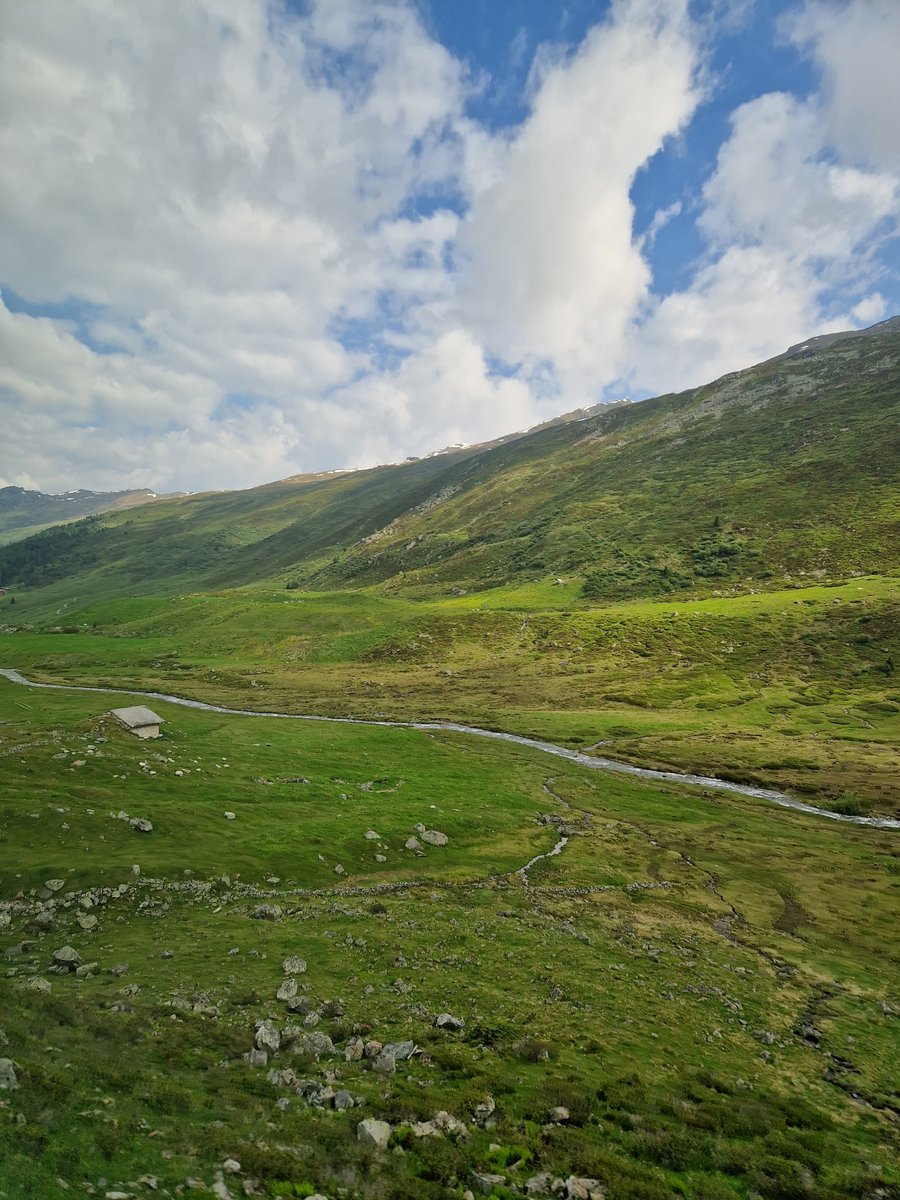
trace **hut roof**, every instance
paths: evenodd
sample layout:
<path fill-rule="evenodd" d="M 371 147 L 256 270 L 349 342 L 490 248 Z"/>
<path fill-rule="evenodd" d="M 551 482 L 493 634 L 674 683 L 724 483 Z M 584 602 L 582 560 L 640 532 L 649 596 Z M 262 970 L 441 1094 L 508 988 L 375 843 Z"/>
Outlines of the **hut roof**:
<path fill-rule="evenodd" d="M 164 720 L 146 706 L 133 706 L 112 710 L 112 715 L 116 717 L 130 729 L 134 729 L 161 724 Z"/>

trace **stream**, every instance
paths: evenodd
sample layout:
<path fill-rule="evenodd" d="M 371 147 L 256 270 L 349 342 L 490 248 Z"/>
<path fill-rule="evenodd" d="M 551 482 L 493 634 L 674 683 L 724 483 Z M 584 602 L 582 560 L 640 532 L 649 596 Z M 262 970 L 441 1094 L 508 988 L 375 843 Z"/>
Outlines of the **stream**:
<path fill-rule="evenodd" d="M 589 755 L 548 742 L 523 736 L 450 722 L 408 722 L 237 709 L 184 698 L 164 693 L 95 686 L 32 682 L 14 669 L 0 668 L 0 675 L 12 683 L 40 689 L 80 691 L 139 697 L 220 714 L 408 729 L 430 732 L 453 732 L 516 744 L 562 758 L 592 770 L 599 770 L 682 785 L 708 788 L 764 800 L 788 809 L 846 824 L 884 829 L 900 830 L 900 819 L 847 815 L 810 805 L 777 791 L 701 775 L 639 767 L 606 758 Z M 549 853 L 560 853 L 561 845 Z"/>

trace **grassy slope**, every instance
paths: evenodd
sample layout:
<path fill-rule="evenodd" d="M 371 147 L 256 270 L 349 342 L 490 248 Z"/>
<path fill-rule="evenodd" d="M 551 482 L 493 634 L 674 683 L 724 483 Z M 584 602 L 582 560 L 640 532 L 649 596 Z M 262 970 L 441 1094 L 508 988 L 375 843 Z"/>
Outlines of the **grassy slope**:
<path fill-rule="evenodd" d="M 592 575 L 593 594 L 600 599 L 709 590 L 742 581 L 772 588 L 801 572 L 841 578 L 853 571 L 880 573 L 895 563 L 900 530 L 900 324 L 890 321 L 877 331 L 832 342 L 811 356 L 783 357 L 687 393 L 615 408 L 582 421 L 554 425 L 502 444 L 364 472 L 303 478 L 252 490 L 165 501 L 6 549 L 0 555 L 3 574 L 43 583 L 78 577 L 90 588 L 92 566 L 103 568 L 94 583 L 110 593 L 216 587 L 292 578 L 310 588 L 381 585 L 413 596 L 545 579 L 552 574 Z"/>
<path fill-rule="evenodd" d="M 0 830 L 4 862 L 0 899 L 21 898 L 0 938 L 9 962 L 0 986 L 6 1054 L 14 1058 L 21 1086 L 0 1105 L 0 1194 L 8 1200 L 62 1196 L 58 1181 L 144 1193 L 137 1177 L 152 1173 L 163 1196 L 192 1177 L 209 1184 L 226 1156 L 237 1158 L 262 1195 L 336 1194 L 418 1198 L 458 1196 L 471 1168 L 500 1172 L 514 1185 L 541 1169 L 598 1177 L 612 1200 L 736 1200 L 743 1198 L 846 1200 L 900 1195 L 896 1127 L 898 961 L 887 928 L 896 905 L 896 835 L 829 825 L 761 804 L 595 776 L 523 749 L 418 733 L 222 717 L 158 705 L 167 723 L 160 743 L 140 743 L 102 719 L 103 697 L 27 692 L 0 681 Z M 310 966 L 300 982 L 315 1004 L 342 997 L 345 1017 L 321 1022 L 340 1046 L 357 1028 L 384 1041 L 412 1037 L 426 1053 L 385 1080 L 337 1057 L 317 1063 L 280 1054 L 274 1062 L 321 1081 L 326 1070 L 367 1104 L 349 1115 L 320 1113 L 242 1062 L 256 1019 L 287 1016 L 274 996 L 286 954 L 301 954 Z M 496 1125 L 459 1143 L 414 1139 L 403 1129 L 443 1108 L 466 1120 L 487 1093 L 497 1101 Z M 539 810 L 560 813 L 580 829 L 562 855 L 534 869 L 530 887 L 503 875 L 553 843 L 555 833 L 533 819 Z M 387 1117 L 407 1154 L 373 1159 L 352 1136 L 359 1116 Z M 97 929 L 82 931 L 66 892 L 119 884 L 126 894 L 93 907 Z M 98 967 L 88 980 L 47 974 L 51 952 L 68 941 Z M 449 845 L 418 858 L 402 845 L 418 819 L 449 833 Z M 289 914 L 275 923 L 249 920 L 252 886 Z M 51 876 L 67 881 L 48 930 L 35 918 Z M 466 1017 L 463 1035 L 439 1034 L 428 1022 L 443 1009 Z M 153 820 L 153 834 L 142 836 L 108 815 L 121 809 Z M 544 1127 L 554 1104 L 571 1108 L 568 1127 Z M 36 974 L 52 981 L 52 995 L 18 988 Z M 418 883 L 401 895 L 365 889 L 398 882 Z M 385 864 L 375 863 L 369 828 L 381 833 Z M 212 881 L 208 891 L 184 892 L 191 881 Z M 183 1010 L 204 1003 L 216 1016 Z"/>

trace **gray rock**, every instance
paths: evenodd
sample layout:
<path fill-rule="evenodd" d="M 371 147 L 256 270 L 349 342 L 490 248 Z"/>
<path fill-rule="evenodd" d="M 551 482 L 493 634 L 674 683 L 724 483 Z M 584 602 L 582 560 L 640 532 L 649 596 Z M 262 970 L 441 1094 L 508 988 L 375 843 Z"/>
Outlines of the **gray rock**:
<path fill-rule="evenodd" d="M 53 962 L 57 967 L 61 967 L 70 971 L 74 971 L 77 967 L 81 965 L 82 960 L 79 952 L 72 947 L 68 945 L 53 952 Z"/>
<path fill-rule="evenodd" d="M 443 1110 L 439 1110 L 435 1115 L 432 1123 L 439 1132 L 454 1137 L 468 1137 L 468 1131 L 464 1123 L 456 1117 Z"/>
<path fill-rule="evenodd" d="M 359 1061 L 363 1057 L 364 1049 L 364 1043 L 361 1037 L 357 1036 L 349 1039 L 344 1049 L 344 1057 L 347 1062 Z"/>
<path fill-rule="evenodd" d="M 298 985 L 295 978 L 289 978 L 284 980 L 277 990 L 276 995 L 276 999 L 280 1001 L 289 1001 L 296 997 L 298 989 Z"/>
<path fill-rule="evenodd" d="M 271 1020 L 264 1020 L 258 1026 L 255 1036 L 255 1045 L 257 1049 L 273 1053 L 279 1050 L 281 1043 L 281 1034 L 277 1028 Z"/>
<path fill-rule="evenodd" d="M 552 1189 L 553 1177 L 549 1172 L 544 1172 L 529 1178 L 524 1185 L 526 1196 L 542 1196 L 549 1195 Z"/>
<path fill-rule="evenodd" d="M 306 1014 L 310 1012 L 312 1008 L 312 1001 L 308 995 L 299 995 L 288 1001 L 288 1010 L 292 1013 Z"/>
<path fill-rule="evenodd" d="M 333 1107 L 339 1111 L 346 1111 L 354 1107 L 354 1099 L 350 1092 L 342 1088 L 334 1094 Z"/>
<path fill-rule="evenodd" d="M 411 1058 L 415 1053 L 417 1048 L 415 1043 L 411 1040 L 396 1043 L 392 1043 L 384 1045 L 382 1053 L 389 1054 L 393 1056 L 395 1060 L 401 1061 Z"/>
<path fill-rule="evenodd" d="M 287 975 L 294 975 L 306 973 L 307 967 L 306 959 L 296 956 L 289 956 L 284 959 L 282 965 L 283 973 Z"/>
<path fill-rule="evenodd" d="M 92 914 L 78 914 L 76 918 L 78 925 L 85 931 L 90 931 L 97 927 L 98 923 L 98 918 Z"/>
<path fill-rule="evenodd" d="M 382 840 L 380 836 L 376 831 L 372 830 L 368 830 L 365 835 L 365 839 L 372 841 L 378 841 Z"/>
<path fill-rule="evenodd" d="M 465 1025 L 465 1020 L 454 1016 L 449 1013 L 445 1012 L 437 1015 L 434 1021 L 435 1028 L 451 1031 L 457 1031 L 463 1029 Z"/>
<path fill-rule="evenodd" d="M 379 863 L 383 863 L 387 861 L 386 857 L 382 854 L 375 854 L 373 860 Z"/>
<path fill-rule="evenodd" d="M 281 907 L 277 905 L 260 904 L 256 906 L 253 910 L 250 915 L 252 919 L 273 921 L 278 919 L 283 915 L 283 911 Z"/>
<path fill-rule="evenodd" d="M 568 1108 L 564 1106 L 558 1106 L 551 1109 L 548 1115 L 548 1121 L 552 1124 L 561 1124 L 569 1121 L 570 1117 L 570 1113 Z"/>
<path fill-rule="evenodd" d="M 392 1131 L 390 1123 L 373 1118 L 366 1118 L 357 1127 L 357 1139 L 364 1145 L 377 1150 L 383 1150 L 387 1147 Z"/>
<path fill-rule="evenodd" d="M 444 833 L 436 830 L 426 830 L 420 834 L 421 841 L 433 846 L 443 846 L 447 844 L 449 839 Z"/>
<path fill-rule="evenodd" d="M 493 1117 L 496 1107 L 493 1097 L 487 1096 L 485 1100 L 474 1108 L 473 1119 L 478 1126 L 487 1127 Z"/>
<path fill-rule="evenodd" d="M 570 1176 L 565 1181 L 563 1194 L 567 1200 L 605 1200 L 605 1190 L 599 1180 L 590 1178 Z"/>
<path fill-rule="evenodd" d="M 147 833 L 152 832 L 153 828 L 152 824 L 148 819 L 138 818 L 131 818 L 129 822 L 131 828 L 139 832 Z"/>
<path fill-rule="evenodd" d="M 226 811 L 222 814 L 226 820 L 232 821 L 236 819 L 236 814 L 232 811 Z"/>
<path fill-rule="evenodd" d="M 339 876 L 342 876 L 346 874 L 344 867 L 339 863 L 333 867 L 333 873 Z"/>
<path fill-rule="evenodd" d="M 364 1052 L 366 1058 L 375 1058 L 382 1050 L 382 1043 L 376 1039 L 370 1039 L 365 1043 Z"/>
<path fill-rule="evenodd" d="M 397 1060 L 390 1054 L 385 1049 L 372 1060 L 372 1070 L 377 1073 L 383 1075 L 392 1075 L 396 1072 Z"/>
<path fill-rule="evenodd" d="M 12 1061 L 8 1058 L 0 1058 L 0 1090 L 16 1090 L 19 1086 Z"/>
<path fill-rule="evenodd" d="M 252 1066 L 266 1066 L 268 1062 L 268 1054 L 266 1050 L 258 1049 L 253 1049 L 243 1056 L 245 1061 Z"/>
<path fill-rule="evenodd" d="M 237 1174 L 241 1172 L 241 1166 L 240 1162 L 232 1158 L 228 1158 L 222 1163 L 223 1170 L 233 1174 Z"/>
<path fill-rule="evenodd" d="M 493 1190 L 506 1184 L 506 1177 L 502 1175 L 476 1171 L 470 1171 L 469 1179 L 475 1192 L 482 1195 L 490 1195 Z"/>
<path fill-rule="evenodd" d="M 294 1052 L 318 1058 L 324 1055 L 331 1055 L 335 1053 L 335 1049 L 332 1039 L 327 1035 L 318 1031 L 303 1034 L 296 1042 Z"/>
<path fill-rule="evenodd" d="M 405 843 L 405 848 L 412 851 L 417 851 L 421 850 L 421 844 L 418 838 L 412 835 Z"/>
<path fill-rule="evenodd" d="M 51 879 L 44 882 L 45 888 L 51 892 L 55 893 L 62 890 L 65 886 L 65 880 L 61 879 Z"/>

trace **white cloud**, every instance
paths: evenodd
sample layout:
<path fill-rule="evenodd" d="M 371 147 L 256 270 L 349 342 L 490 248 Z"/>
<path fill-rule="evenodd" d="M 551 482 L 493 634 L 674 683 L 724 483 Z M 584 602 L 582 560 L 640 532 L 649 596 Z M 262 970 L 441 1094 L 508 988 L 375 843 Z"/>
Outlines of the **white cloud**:
<path fill-rule="evenodd" d="M 732 114 L 731 134 L 719 150 L 716 168 L 705 186 L 698 225 L 707 238 L 707 253 L 688 289 L 658 298 L 632 330 L 630 383 L 651 391 L 691 386 L 766 358 L 811 335 L 867 323 L 884 315 L 885 299 L 873 288 L 879 278 L 878 250 L 885 239 L 896 235 L 900 221 L 900 179 L 891 164 L 893 122 L 875 108 L 883 104 L 890 113 L 900 109 L 898 74 L 881 69 L 885 59 L 877 42 L 900 30 L 900 9 L 871 0 L 852 4 L 809 4 L 790 24 L 792 36 L 806 46 L 823 72 L 822 90 L 803 100 L 785 93 L 768 93 L 743 105 Z M 869 141 L 843 136 L 872 120 L 876 128 Z M 873 90 L 867 87 L 870 51 L 874 56 Z M 856 92 L 867 97 L 862 106 Z"/>
<path fill-rule="evenodd" d="M 633 210 L 628 191 L 639 168 L 686 124 L 700 98 L 695 83 L 697 59 L 684 4 L 636 0 L 616 4 L 608 21 L 593 28 L 573 57 L 548 60 L 538 70 L 531 114 L 506 147 L 497 181 L 477 197 L 459 239 L 464 262 L 463 312 L 491 352 L 511 363 L 533 364 L 550 359 L 567 397 L 575 398 L 615 372 L 626 327 L 649 290 L 650 271 L 632 235 Z"/>
<path fill-rule="evenodd" d="M 635 238 L 631 187 L 642 166 L 688 126 L 704 94 L 703 55 L 727 13 L 747 21 L 750 5 L 711 5 L 706 27 L 691 24 L 687 0 L 617 0 L 577 47 L 538 47 L 530 82 L 528 118 L 502 136 L 467 115 L 467 99 L 485 85 L 426 32 L 410 0 L 314 0 L 300 14 L 274 0 L 169 0 L 134 6 L 107 0 L 45 0 L 6 6 L 0 62 L 0 262 L 7 294 L 66 317 L 32 316 L 0 305 L 0 474 L 44 489 L 151 485 L 160 489 L 244 486 L 309 469 L 393 460 L 449 443 L 484 440 L 593 400 L 624 377 L 647 390 L 669 390 L 763 358 L 815 332 L 881 317 L 887 309 L 875 254 L 898 220 L 898 74 L 886 47 L 896 44 L 900 10 L 891 0 L 809 1 L 784 27 L 821 74 L 822 89 L 805 100 L 775 92 L 740 107 L 702 196 L 699 226 L 707 246 L 689 288 L 654 297 L 648 256 L 665 221 L 691 210 L 688 196 L 665 198 L 642 239 Z"/>

